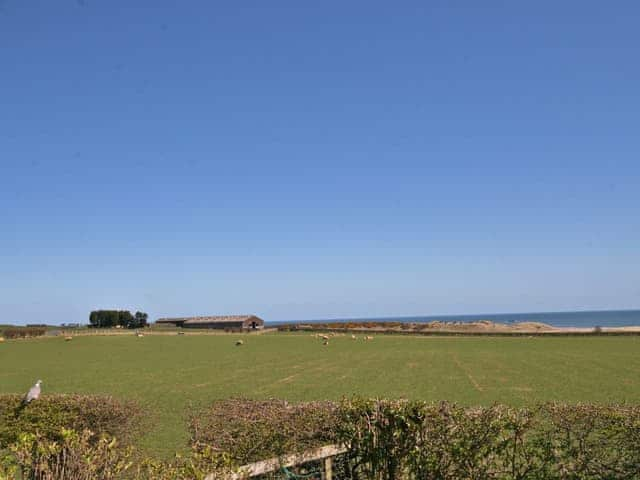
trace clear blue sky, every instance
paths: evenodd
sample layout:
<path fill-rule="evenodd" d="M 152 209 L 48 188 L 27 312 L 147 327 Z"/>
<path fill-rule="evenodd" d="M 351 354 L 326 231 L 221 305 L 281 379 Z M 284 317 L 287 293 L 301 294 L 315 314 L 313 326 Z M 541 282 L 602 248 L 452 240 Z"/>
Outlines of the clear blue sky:
<path fill-rule="evenodd" d="M 142 0 L 2 0 L 0 10 L 0 323 L 86 321 L 91 308 L 141 309 L 157 316 L 253 312 L 269 320 L 335 317 L 640 308 L 640 5 L 637 1 L 435 2 L 322 1 L 227 2 Z"/>

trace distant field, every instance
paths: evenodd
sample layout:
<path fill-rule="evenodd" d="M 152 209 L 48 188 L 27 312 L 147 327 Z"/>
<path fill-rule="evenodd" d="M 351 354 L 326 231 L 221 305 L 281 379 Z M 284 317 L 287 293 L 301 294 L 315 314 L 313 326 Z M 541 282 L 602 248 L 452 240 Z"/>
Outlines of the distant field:
<path fill-rule="evenodd" d="M 240 396 L 255 398 L 275 397 L 296 400 L 339 399 L 353 394 L 387 397 L 403 397 L 433 401 L 444 399 L 470 405 L 500 402 L 517 405 L 549 400 L 596 402 L 640 402 L 640 337 L 532 338 L 377 336 L 372 342 L 354 341 L 348 336 L 332 339 L 327 347 L 309 334 L 270 334 L 259 336 L 222 335 L 210 336 L 148 335 L 140 339 L 132 335 L 76 337 L 69 343 L 58 337 L 13 341 L 0 344 L 0 393 L 24 392 L 38 378 L 44 380 L 43 393 L 77 393 L 110 394 L 139 400 L 148 412 L 152 425 L 142 442 L 144 446 L 157 453 L 169 453 L 185 447 L 187 440 L 185 415 L 190 408 L 198 408 L 213 399 Z M 235 338 L 243 338 L 245 345 L 234 347 Z"/>

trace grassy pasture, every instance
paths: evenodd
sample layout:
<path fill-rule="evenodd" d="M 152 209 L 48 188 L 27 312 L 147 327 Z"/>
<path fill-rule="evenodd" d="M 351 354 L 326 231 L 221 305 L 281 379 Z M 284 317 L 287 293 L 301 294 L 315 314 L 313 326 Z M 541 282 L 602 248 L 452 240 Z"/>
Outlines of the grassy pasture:
<path fill-rule="evenodd" d="M 149 427 L 142 441 L 143 446 L 156 453 L 167 454 L 183 448 L 187 444 L 186 415 L 190 409 L 197 409 L 214 399 L 241 396 L 252 398 L 276 397 L 292 400 L 313 400 L 336 399 L 354 394 L 395 398 L 402 397 L 435 401 L 444 399 L 468 405 L 498 402 L 519 405 L 548 400 L 575 402 L 640 402 L 640 337 L 577 337 L 543 338 L 378 336 L 371 342 L 354 341 L 349 336 L 334 338 L 327 347 L 309 334 L 275 334 L 256 336 L 208 335 L 148 335 L 140 339 L 132 335 L 79 336 L 66 343 L 61 337 L 11 341 L 0 344 L 0 393 L 23 393 L 38 378 L 44 380 L 43 393 L 109 394 L 138 400 L 148 414 Z M 236 338 L 243 338 L 245 344 L 239 348 L 234 345 Z"/>

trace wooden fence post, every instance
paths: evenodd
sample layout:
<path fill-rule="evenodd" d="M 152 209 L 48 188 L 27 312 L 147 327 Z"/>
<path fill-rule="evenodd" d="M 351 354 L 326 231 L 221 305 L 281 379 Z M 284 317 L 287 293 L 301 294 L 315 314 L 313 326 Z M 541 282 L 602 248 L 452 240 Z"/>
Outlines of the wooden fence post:
<path fill-rule="evenodd" d="M 324 461 L 324 480 L 333 480 L 332 473 L 332 458 L 334 457 L 326 457 Z"/>

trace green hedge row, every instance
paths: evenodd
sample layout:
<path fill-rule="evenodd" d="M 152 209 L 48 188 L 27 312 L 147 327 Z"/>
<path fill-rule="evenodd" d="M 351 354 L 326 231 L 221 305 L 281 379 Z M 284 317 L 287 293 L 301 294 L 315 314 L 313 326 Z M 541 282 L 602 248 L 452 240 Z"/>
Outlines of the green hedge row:
<path fill-rule="evenodd" d="M 502 480 L 579 479 L 640 479 L 640 406 L 620 405 L 571 405 L 551 403 L 525 408 L 501 406 L 466 408 L 450 403 L 431 404 L 423 402 L 355 399 L 346 400 L 339 404 L 320 402 L 296 404 L 277 400 L 255 401 L 234 399 L 214 402 L 211 406 L 194 414 L 190 421 L 193 451 L 191 455 L 165 462 L 134 456 L 129 446 L 139 429 L 139 408 L 134 404 L 103 397 L 62 396 L 45 397 L 21 410 L 19 397 L 0 396 L 0 453 L 0 478 L 46 480 L 109 478 L 164 479 L 199 478 L 216 469 L 227 471 L 233 466 L 334 443 L 348 445 L 348 450 L 338 462 L 343 466 L 340 478 L 364 480 L 498 479 Z"/>
<path fill-rule="evenodd" d="M 334 443 L 337 439 L 338 423 L 339 416 L 336 405 L 330 402 L 318 402 L 292 403 L 280 400 L 260 400 L 229 399 L 216 401 L 209 407 L 192 415 L 190 421 L 191 441 L 193 445 L 207 445 L 218 451 L 227 452 L 235 462 L 241 465 L 276 456 L 300 452 L 316 447 Z"/>
<path fill-rule="evenodd" d="M 176 455 L 175 459 L 164 461 L 144 457 L 131 446 L 125 447 L 120 446 L 116 439 L 107 435 L 98 435 L 86 430 L 79 432 L 68 429 L 60 429 L 59 439 L 55 441 L 38 434 L 21 434 L 16 442 L 4 451 L 0 450 L 0 480 L 203 480 L 212 473 L 215 478 L 229 478 L 228 475 L 236 471 L 227 455 L 216 452 L 209 448 L 194 449 L 189 456 Z"/>
<path fill-rule="evenodd" d="M 133 439 L 140 430 L 141 410 L 137 403 L 130 401 L 124 401 L 107 396 L 51 395 L 44 396 L 26 406 L 22 406 L 22 397 L 17 395 L 0 395 L 0 449 L 6 448 L 18 440 L 21 434 L 37 434 L 54 441 L 60 439 L 61 428 L 71 429 L 80 432 L 86 429 L 98 434 L 105 434 L 117 437 L 120 441 L 127 442 Z"/>
<path fill-rule="evenodd" d="M 640 479 L 640 406 L 613 406 L 546 404 L 531 408 L 514 408 L 498 405 L 490 407 L 469 409 L 446 403 L 436 405 L 418 402 L 375 400 L 353 400 L 344 402 L 340 410 L 339 439 L 350 446 L 348 455 L 352 477 L 374 480 L 421 479 L 533 479 Z"/>
<path fill-rule="evenodd" d="M 176 455 L 172 460 L 160 460 L 149 457 L 135 448 L 134 444 L 144 425 L 141 409 L 136 402 L 119 400 L 109 396 L 51 395 L 44 396 L 26 406 L 22 404 L 22 397 L 14 395 L 0 395 L 0 480 L 203 480 L 207 474 L 218 471 L 222 475 L 232 471 L 232 462 L 229 456 L 204 445 L 194 446 L 190 455 Z"/>
<path fill-rule="evenodd" d="M 640 406 L 618 405 L 573 405 L 549 403 L 527 408 L 517 408 L 500 405 L 488 407 L 468 408 L 448 403 L 435 404 L 412 401 L 350 399 L 337 405 L 329 402 L 294 404 L 276 400 L 264 401 L 230 400 L 216 402 L 209 408 L 198 413 L 191 420 L 193 444 L 206 444 L 217 450 L 227 452 L 238 465 L 333 443 L 349 445 L 349 452 L 341 460 L 346 478 L 373 480 L 489 479 L 640 479 Z"/>

